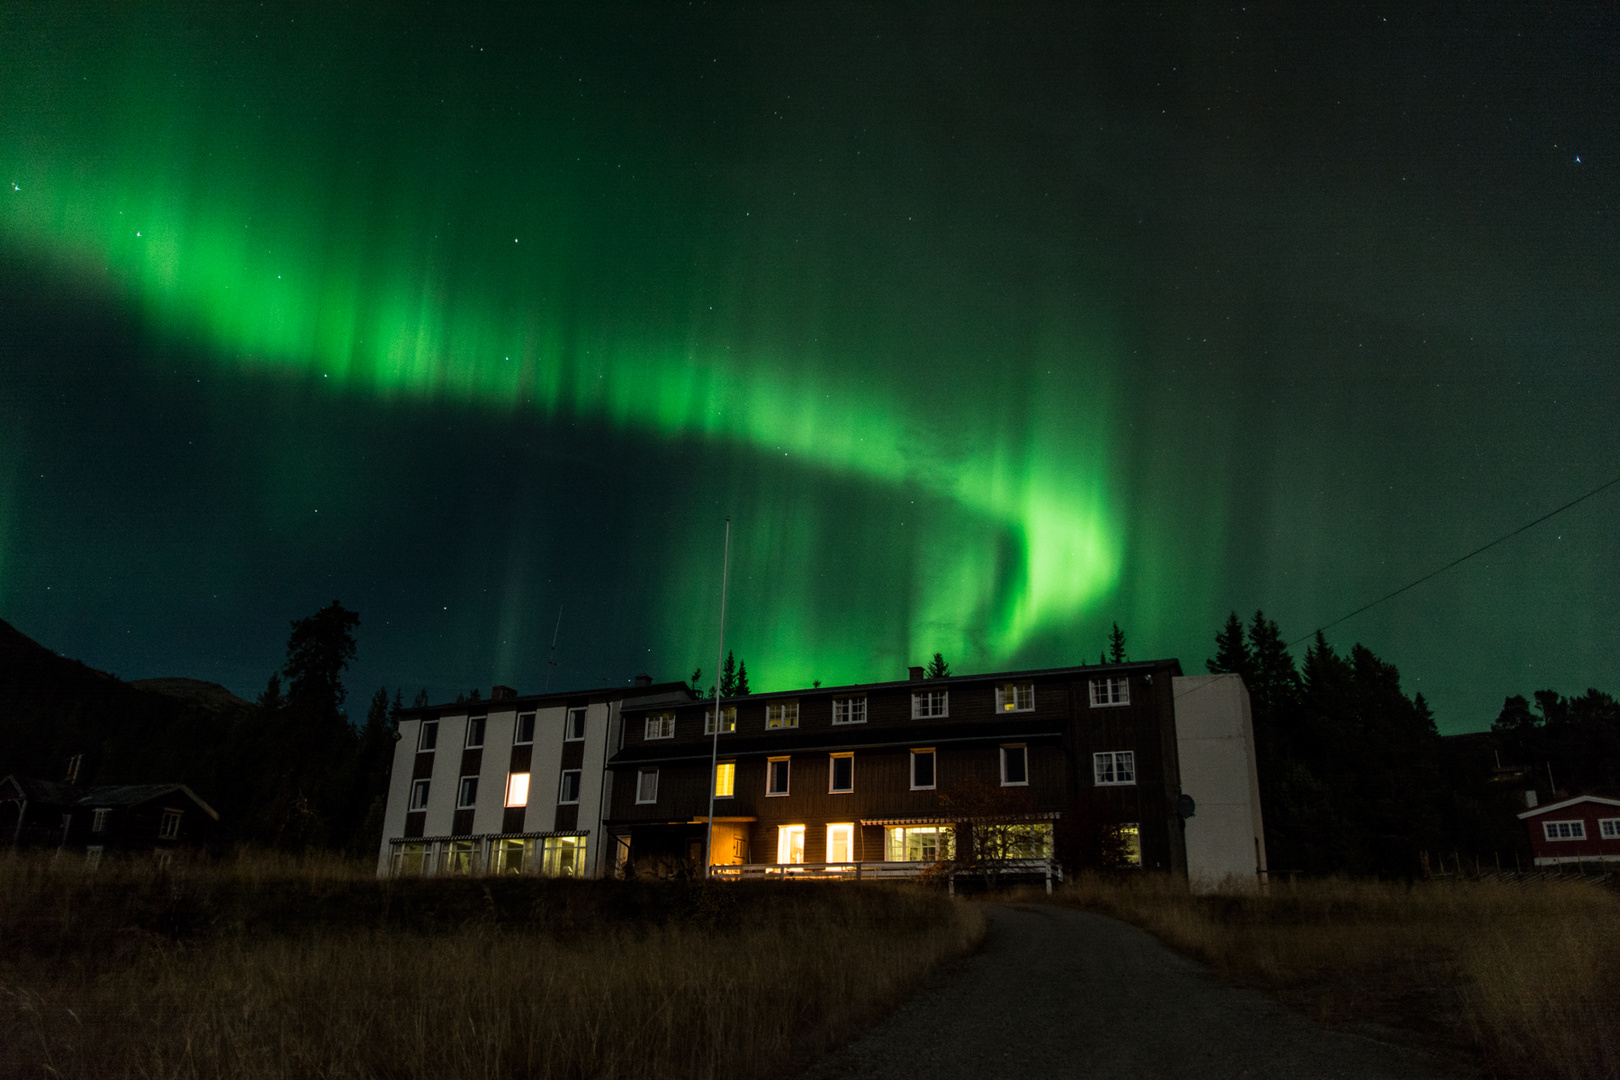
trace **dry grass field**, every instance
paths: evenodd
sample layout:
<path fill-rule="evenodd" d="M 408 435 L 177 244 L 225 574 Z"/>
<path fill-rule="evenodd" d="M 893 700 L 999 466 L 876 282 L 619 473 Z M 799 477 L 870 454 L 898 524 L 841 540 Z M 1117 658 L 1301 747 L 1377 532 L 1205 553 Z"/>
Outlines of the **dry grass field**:
<path fill-rule="evenodd" d="M 769 1074 L 791 1057 L 816 1053 L 907 996 L 941 963 L 969 950 L 984 934 L 978 910 L 928 890 L 877 886 L 582 882 L 533 879 L 433 879 L 378 883 L 364 868 L 338 861 L 293 861 L 262 857 L 169 870 L 105 865 L 93 875 L 39 858 L 0 858 L 0 1075 L 40 1077 L 732 1077 Z"/>
<path fill-rule="evenodd" d="M 1620 1077 L 1620 896 L 1603 888 L 1572 882 L 1445 882 L 1406 884 L 1341 879 L 1273 885 L 1268 895 L 1191 896 L 1167 877 L 1082 878 L 1062 888 L 1053 899 L 1133 922 L 1237 984 L 1263 989 L 1331 1024 L 1401 1028 L 1489 1075 L 1586 1080 Z"/>

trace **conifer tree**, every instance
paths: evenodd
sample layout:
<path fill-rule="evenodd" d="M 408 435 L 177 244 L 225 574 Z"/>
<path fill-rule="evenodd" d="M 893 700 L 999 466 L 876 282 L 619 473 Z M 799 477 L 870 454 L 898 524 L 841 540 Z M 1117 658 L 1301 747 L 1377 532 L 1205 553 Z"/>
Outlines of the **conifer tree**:
<path fill-rule="evenodd" d="M 1111 663 L 1126 663 L 1127 657 L 1125 648 L 1126 638 L 1117 621 L 1112 624 L 1112 628 L 1109 636 L 1108 655 Z"/>
<path fill-rule="evenodd" d="M 950 667 L 940 652 L 935 652 L 926 669 L 926 677 L 931 679 L 949 677 L 951 673 Z"/>
<path fill-rule="evenodd" d="M 738 680 L 734 652 L 729 650 L 721 668 L 719 684 L 719 692 L 721 697 L 729 697 L 736 696 Z"/>
<path fill-rule="evenodd" d="M 739 661 L 738 666 L 734 691 L 736 696 L 747 696 L 751 693 L 745 661 Z"/>
<path fill-rule="evenodd" d="M 1223 674 L 1230 673 L 1242 676 L 1246 684 L 1253 682 L 1253 659 L 1245 637 L 1244 627 L 1236 612 L 1232 610 L 1224 627 L 1215 637 L 1216 653 L 1214 657 L 1206 660 L 1206 667 L 1211 674 Z"/>

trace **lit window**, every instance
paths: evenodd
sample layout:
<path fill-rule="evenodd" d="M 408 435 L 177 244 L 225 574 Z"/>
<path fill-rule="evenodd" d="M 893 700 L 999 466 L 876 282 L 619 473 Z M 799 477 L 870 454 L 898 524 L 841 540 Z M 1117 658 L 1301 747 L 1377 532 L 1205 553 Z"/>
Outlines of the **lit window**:
<path fill-rule="evenodd" d="M 505 803 L 506 808 L 527 806 L 530 777 L 529 773 L 513 773 L 509 775 Z"/>
<path fill-rule="evenodd" d="M 673 713 L 662 713 L 646 717 L 644 739 L 651 740 L 672 738 L 675 733 L 675 717 Z"/>
<path fill-rule="evenodd" d="M 804 860 L 805 825 L 786 825 L 779 827 L 777 862 L 781 864 L 802 864 Z"/>
<path fill-rule="evenodd" d="M 1121 706 L 1129 704 L 1129 681 L 1122 676 L 1090 680 L 1090 703 L 1092 707 Z"/>
<path fill-rule="evenodd" d="M 561 775 L 561 780 L 559 796 L 559 804 L 574 804 L 579 802 L 580 796 L 582 770 L 564 770 Z"/>
<path fill-rule="evenodd" d="M 479 777 L 470 775 L 461 777 L 458 787 L 457 809 L 469 809 L 474 807 L 476 802 Z"/>
<path fill-rule="evenodd" d="M 587 710 L 585 707 L 576 707 L 568 710 L 567 718 L 565 724 L 565 741 L 577 741 L 585 739 Z"/>
<path fill-rule="evenodd" d="M 549 877 L 577 877 L 583 875 L 586 852 L 586 836 L 563 836 L 545 838 L 542 860 L 542 875 Z"/>
<path fill-rule="evenodd" d="M 1546 839 L 1550 841 L 1581 840 L 1586 839 L 1585 824 L 1583 820 L 1572 820 L 1568 821 L 1550 821 L 1544 822 L 1544 834 Z"/>
<path fill-rule="evenodd" d="M 925 790 L 934 789 L 936 785 L 936 759 L 935 750 L 931 749 L 917 749 L 911 751 L 911 790 Z"/>
<path fill-rule="evenodd" d="M 789 792 L 790 768 L 790 759 L 786 757 L 777 757 L 768 759 L 767 788 L 766 796 L 787 796 Z"/>
<path fill-rule="evenodd" d="M 487 717 L 483 716 L 477 716 L 468 718 L 465 743 L 465 748 L 481 748 L 484 744 L 484 740 Z"/>
<path fill-rule="evenodd" d="M 533 840 L 519 838 L 497 838 L 492 845 L 492 872 L 497 875 L 521 875 L 531 860 Z"/>
<path fill-rule="evenodd" d="M 1052 857 L 1053 847 L 1053 826 L 1049 823 L 1020 823 L 1003 827 L 998 845 L 1007 859 L 1043 859 Z"/>
<path fill-rule="evenodd" d="M 1027 759 L 1027 747 L 1021 744 L 1001 746 L 1001 786 L 1019 786 L 1028 784 Z"/>
<path fill-rule="evenodd" d="M 854 861 L 853 822 L 827 825 L 826 863 L 849 863 Z"/>
<path fill-rule="evenodd" d="M 1034 707 L 1033 683 L 1009 683 L 996 687 L 996 711 L 1001 712 L 1013 712 L 1032 711 Z"/>
<path fill-rule="evenodd" d="M 178 837 L 182 812 L 178 810 L 166 809 L 162 815 L 159 832 L 159 839 L 172 840 Z"/>
<path fill-rule="evenodd" d="M 435 751 L 438 731 L 438 720 L 424 720 L 421 725 L 419 733 L 418 752 L 430 752 Z"/>
<path fill-rule="evenodd" d="M 929 862 L 952 859 L 954 852 L 955 830 L 950 826 L 913 826 L 909 827 L 891 827 L 886 830 L 886 845 L 885 860 L 892 862 Z"/>
<path fill-rule="evenodd" d="M 425 810 L 428 803 L 430 782 L 427 778 L 413 780 L 408 809 L 414 811 Z"/>
<path fill-rule="evenodd" d="M 427 844 L 420 842 L 411 842 L 395 845 L 393 871 L 395 876 L 420 876 L 427 870 Z"/>
<path fill-rule="evenodd" d="M 944 717 L 948 716 L 948 690 L 931 690 L 912 693 L 912 715 L 915 719 Z"/>
<path fill-rule="evenodd" d="M 794 700 L 767 704 L 766 729 L 797 728 L 799 716 L 798 702 Z"/>
<path fill-rule="evenodd" d="M 853 791 L 853 753 L 837 753 L 830 756 L 830 776 L 829 793 L 849 793 Z"/>
<path fill-rule="evenodd" d="M 735 762 L 720 762 L 716 764 L 715 787 L 715 797 L 720 798 L 728 798 L 734 796 L 735 770 Z"/>
<path fill-rule="evenodd" d="M 109 810 L 105 808 L 98 808 L 93 811 L 91 826 L 91 832 L 96 833 L 100 833 L 105 831 L 107 818 Z"/>
<path fill-rule="evenodd" d="M 1620 839 L 1620 818 L 1599 819 L 1599 831 L 1602 839 Z"/>
<path fill-rule="evenodd" d="M 1134 751 L 1113 751 L 1094 754 L 1094 778 L 1096 786 L 1118 786 L 1135 784 Z"/>
<path fill-rule="evenodd" d="M 729 706 L 719 709 L 720 724 L 719 729 L 720 733 L 728 733 L 736 731 L 736 706 Z M 705 712 L 705 724 L 704 735 L 715 735 L 715 710 L 711 708 Z"/>
<path fill-rule="evenodd" d="M 656 768 L 640 770 L 638 774 L 636 803 L 641 804 L 652 804 L 657 802 L 658 780 L 658 772 Z"/>
<path fill-rule="evenodd" d="M 534 739 L 536 713 L 520 713 L 517 718 L 514 737 L 514 744 L 531 744 Z"/>
<path fill-rule="evenodd" d="M 451 841 L 443 844 L 441 859 L 441 873 L 467 875 L 474 871 L 474 842 L 469 841 Z"/>
<path fill-rule="evenodd" d="M 1125 823 L 1116 827 L 1114 832 L 1119 858 L 1127 865 L 1140 867 L 1142 863 L 1140 845 L 1140 831 L 1138 823 Z"/>
<path fill-rule="evenodd" d="M 834 699 L 833 706 L 832 721 L 834 725 L 855 724 L 864 723 L 866 719 L 866 699 L 862 697 Z"/>

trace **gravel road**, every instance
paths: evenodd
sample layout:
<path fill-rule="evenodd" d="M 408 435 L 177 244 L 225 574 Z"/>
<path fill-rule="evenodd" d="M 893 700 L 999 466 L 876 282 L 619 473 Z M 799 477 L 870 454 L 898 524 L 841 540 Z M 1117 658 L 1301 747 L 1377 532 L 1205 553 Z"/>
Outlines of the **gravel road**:
<path fill-rule="evenodd" d="M 815 1080 L 926 1078 L 992 1080 L 999 1078 L 1233 1078 L 1414 1080 L 1452 1076 L 1413 1050 L 1330 1030 L 1255 993 L 1225 986 L 1139 929 L 1104 916 L 1042 905 L 986 905 L 991 927 L 983 950 L 959 964 L 943 985 L 926 990 L 850 1045 L 811 1066 L 804 1075 Z"/>

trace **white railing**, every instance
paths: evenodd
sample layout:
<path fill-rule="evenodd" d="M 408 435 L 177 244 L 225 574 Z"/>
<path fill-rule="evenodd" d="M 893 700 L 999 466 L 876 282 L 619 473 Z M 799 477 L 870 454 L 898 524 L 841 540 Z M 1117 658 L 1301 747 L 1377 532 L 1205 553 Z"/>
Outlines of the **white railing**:
<path fill-rule="evenodd" d="M 1051 893 L 1054 880 L 1061 882 L 1063 878 L 1061 866 L 1051 859 L 1011 859 L 984 862 L 975 866 L 959 866 L 949 862 L 909 862 L 761 863 L 717 865 L 710 868 L 712 877 L 722 880 L 827 880 L 870 881 L 916 878 L 926 873 L 938 874 L 945 877 L 952 893 L 958 877 L 986 878 L 1001 875 L 1021 877 L 1038 876 L 1044 878 L 1047 893 Z"/>

